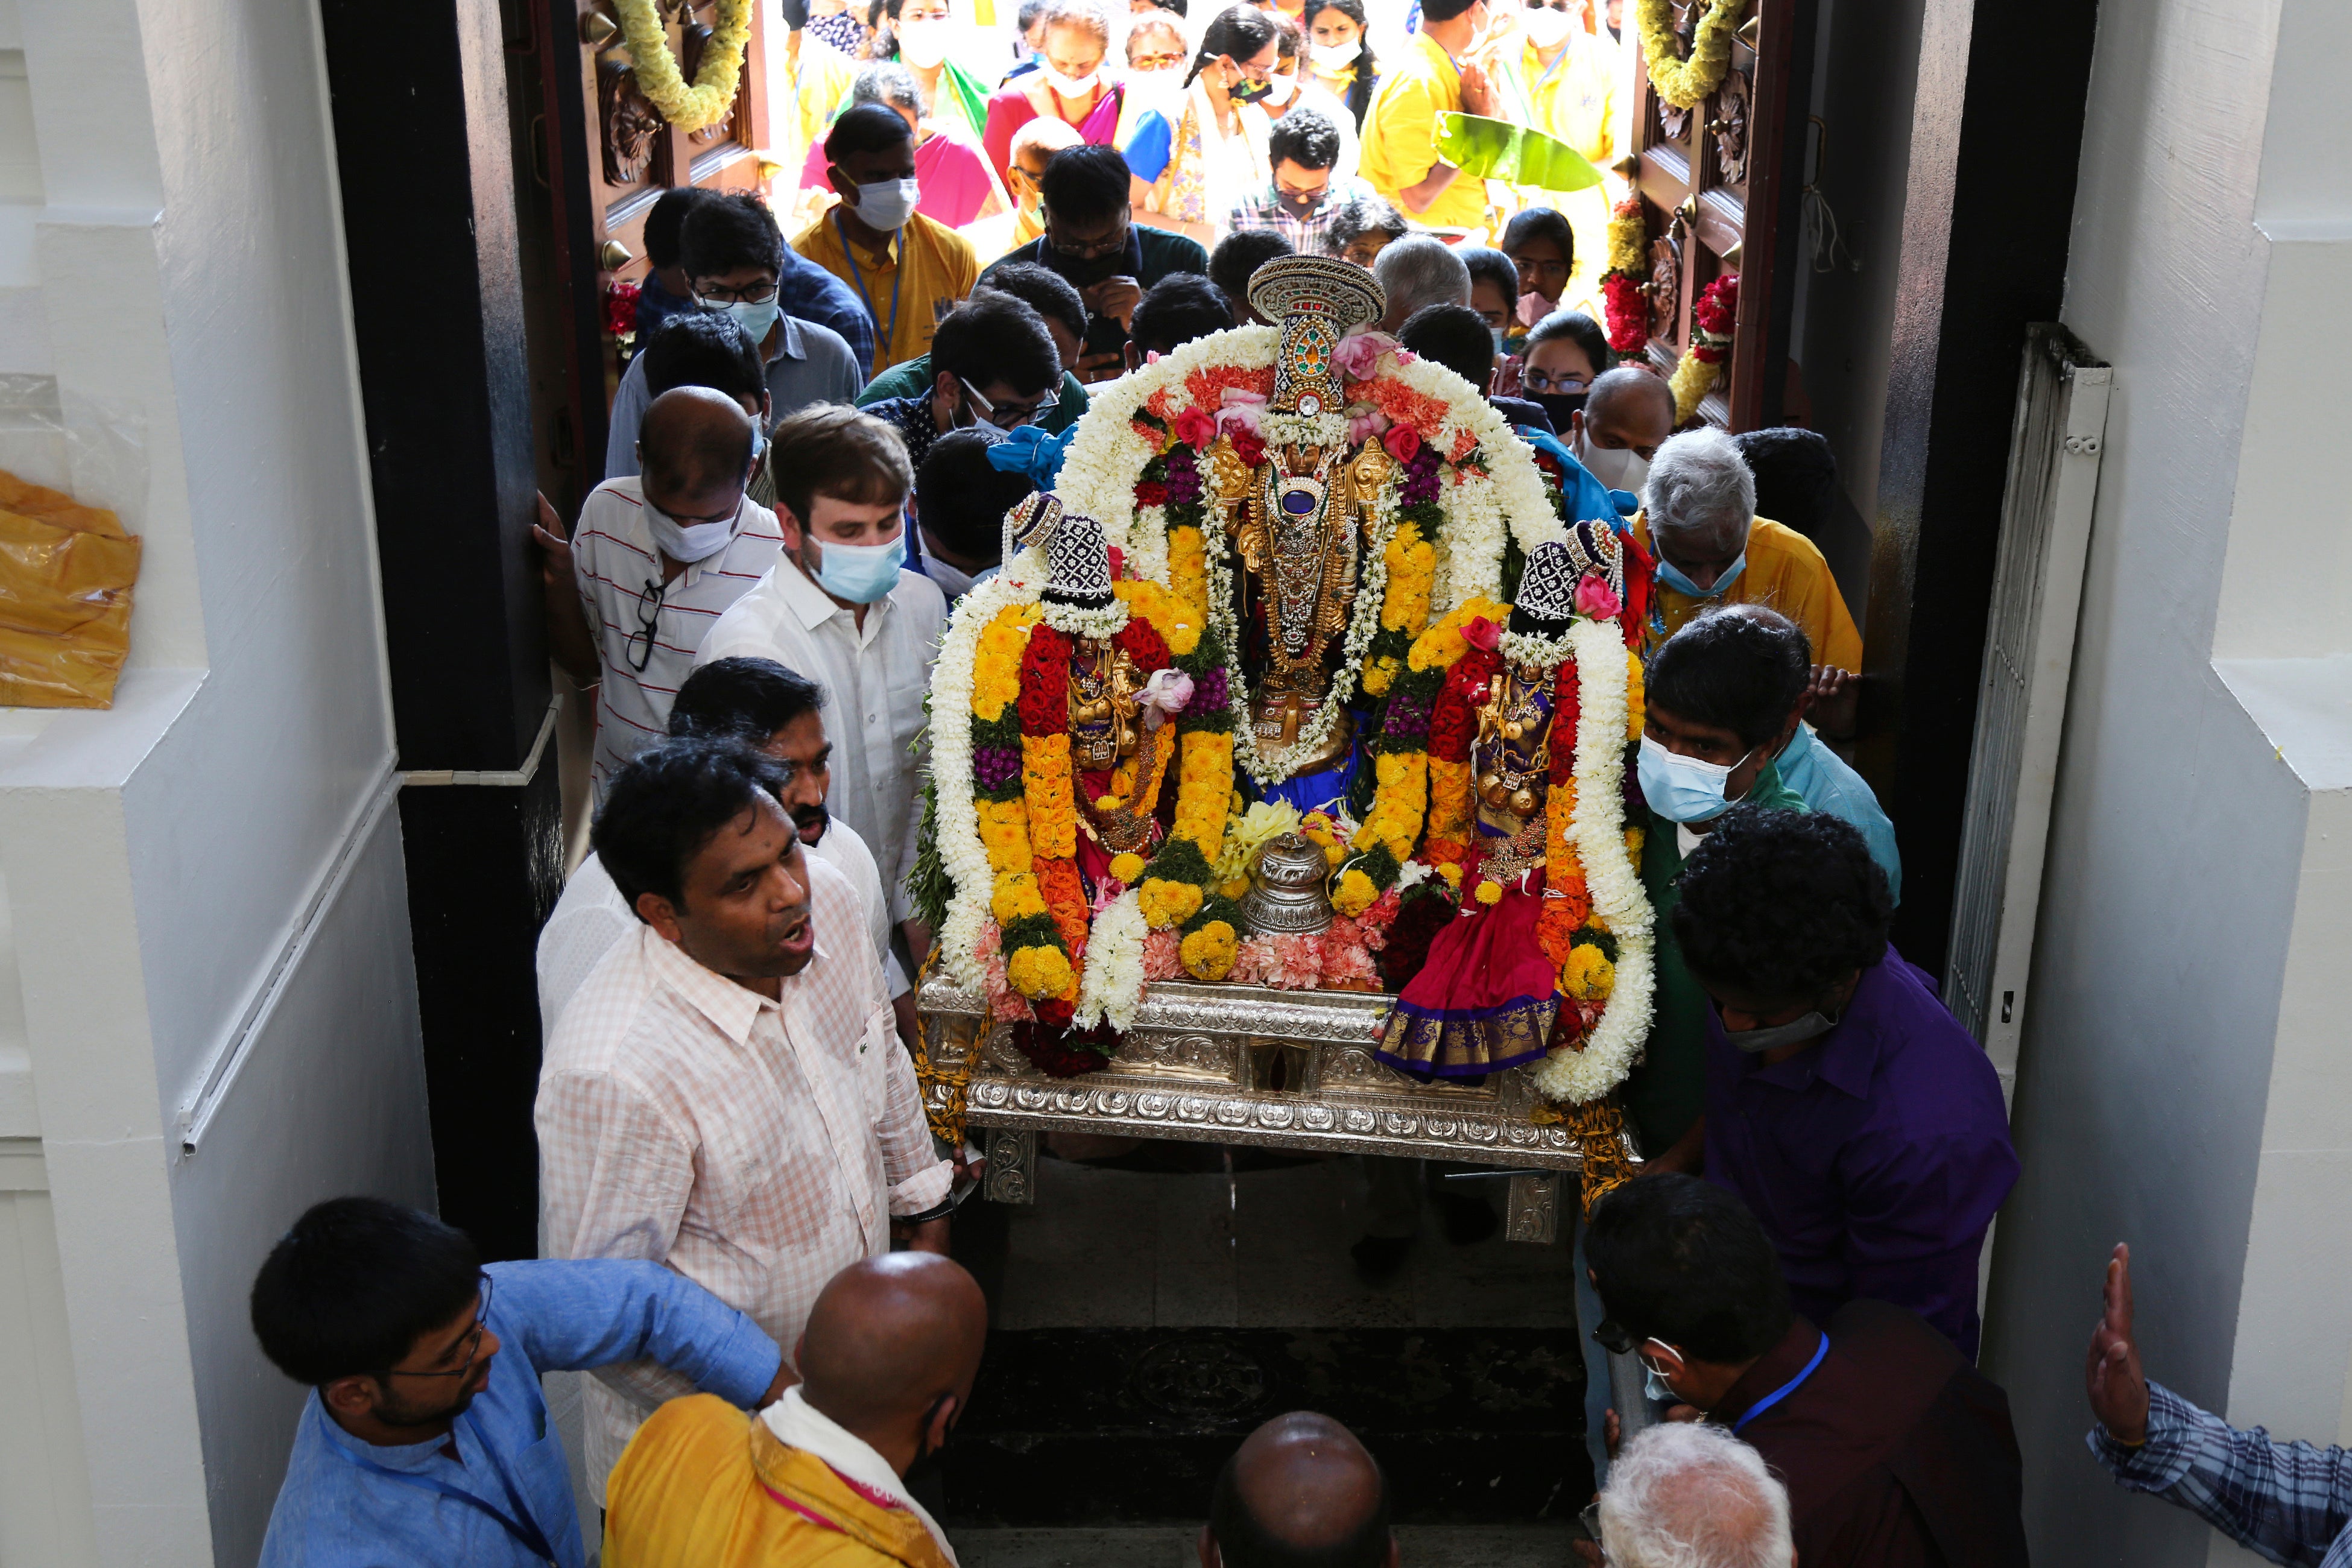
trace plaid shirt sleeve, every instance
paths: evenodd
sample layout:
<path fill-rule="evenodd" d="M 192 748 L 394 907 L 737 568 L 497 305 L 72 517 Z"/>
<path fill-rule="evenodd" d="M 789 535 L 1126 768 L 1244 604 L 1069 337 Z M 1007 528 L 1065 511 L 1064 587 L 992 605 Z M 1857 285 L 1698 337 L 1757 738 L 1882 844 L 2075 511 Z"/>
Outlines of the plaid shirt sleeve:
<path fill-rule="evenodd" d="M 2352 1568 L 2352 1455 L 2341 1447 L 2320 1448 L 2305 1442 L 2276 1443 L 2259 1426 L 2242 1432 L 2151 1380 L 2147 1440 L 2137 1449 L 2114 1441 L 2103 1427 L 2095 1427 L 2085 1437 L 2094 1457 L 2126 1489 L 2156 1494 L 2195 1513 L 2234 1542 L 2274 1563 L 2327 1568 Z"/>

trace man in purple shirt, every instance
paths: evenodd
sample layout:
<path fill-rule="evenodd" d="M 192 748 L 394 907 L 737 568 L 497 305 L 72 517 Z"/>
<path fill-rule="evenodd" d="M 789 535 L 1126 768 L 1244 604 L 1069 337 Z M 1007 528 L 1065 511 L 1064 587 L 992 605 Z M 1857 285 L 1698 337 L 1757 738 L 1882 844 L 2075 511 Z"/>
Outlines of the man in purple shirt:
<path fill-rule="evenodd" d="M 2019 1174 L 1999 1081 L 1983 1051 L 1941 1005 L 1927 974 L 1903 960 L 1885 941 L 1892 906 L 1885 878 L 1857 830 L 1835 817 L 1741 805 L 1724 814 L 1682 869 L 1672 925 L 1686 963 L 1714 1003 L 1707 1026 L 1705 1162 L 1706 1178 L 1739 1194 L 1773 1238 L 1797 1309 L 1817 1321 L 1857 1297 L 1890 1301 L 1920 1314 L 1973 1360 L 1979 1341 L 1978 1263 L 1985 1230 Z"/>

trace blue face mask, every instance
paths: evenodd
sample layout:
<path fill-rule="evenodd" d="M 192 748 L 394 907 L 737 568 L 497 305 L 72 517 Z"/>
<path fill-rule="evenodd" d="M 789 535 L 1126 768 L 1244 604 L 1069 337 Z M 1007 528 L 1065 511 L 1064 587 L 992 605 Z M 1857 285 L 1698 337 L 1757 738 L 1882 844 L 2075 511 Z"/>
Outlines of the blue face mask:
<path fill-rule="evenodd" d="M 1661 552 L 1656 558 L 1656 575 L 1659 582 L 1679 593 L 1693 598 L 1717 598 L 1724 595 L 1744 572 L 1745 554 L 1744 548 L 1729 567 L 1718 576 L 1711 588 L 1701 590 Z"/>
<path fill-rule="evenodd" d="M 772 299 L 764 301 L 730 301 L 719 308 L 733 318 L 743 330 L 755 347 L 762 343 L 782 313 L 780 300 Z"/>
<path fill-rule="evenodd" d="M 1645 732 L 1640 742 L 1637 767 L 1639 784 L 1645 802 L 1659 816 L 1682 824 L 1709 820 L 1726 809 L 1725 786 L 1729 774 L 1748 760 L 1746 755 L 1731 765 L 1712 764 L 1673 752 Z"/>
<path fill-rule="evenodd" d="M 886 545 L 853 546 L 831 541 L 818 541 L 822 554 L 815 582 L 834 597 L 856 604 L 872 604 L 885 597 L 897 584 L 900 568 L 907 557 L 904 532 Z"/>

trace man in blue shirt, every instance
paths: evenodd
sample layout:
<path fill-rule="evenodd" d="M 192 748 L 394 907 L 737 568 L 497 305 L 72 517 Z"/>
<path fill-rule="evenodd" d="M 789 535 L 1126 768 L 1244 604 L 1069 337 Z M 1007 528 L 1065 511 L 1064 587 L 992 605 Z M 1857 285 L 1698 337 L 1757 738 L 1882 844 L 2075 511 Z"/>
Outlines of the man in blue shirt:
<path fill-rule="evenodd" d="M 476 1568 L 546 1563 L 582 1568 L 585 1560 L 563 1452 L 541 1393 L 540 1373 L 652 1359 L 697 1387 L 747 1408 L 772 1402 L 792 1380 L 776 1345 L 751 1321 L 686 1279 L 648 1262 L 530 1261 L 482 1266 L 469 1239 L 429 1215 L 372 1197 L 345 1197 L 314 1205 L 272 1249 L 251 1292 L 251 1321 L 267 1355 L 287 1374 L 311 1386 L 260 1557 L 265 1568 Z"/>

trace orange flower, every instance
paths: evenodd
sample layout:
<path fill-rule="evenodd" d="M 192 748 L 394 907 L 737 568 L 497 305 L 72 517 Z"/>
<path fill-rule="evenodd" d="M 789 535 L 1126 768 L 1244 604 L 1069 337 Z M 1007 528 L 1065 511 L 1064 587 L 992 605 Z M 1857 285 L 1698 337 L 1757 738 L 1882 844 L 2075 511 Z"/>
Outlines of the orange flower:
<path fill-rule="evenodd" d="M 1088 907 L 1082 879 L 1074 858 L 1049 858 L 1040 856 L 1034 860 L 1034 869 L 1047 909 L 1073 958 L 1083 954 L 1088 930 Z"/>

